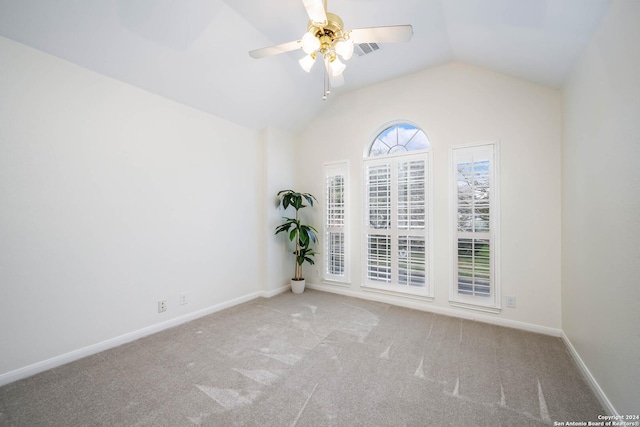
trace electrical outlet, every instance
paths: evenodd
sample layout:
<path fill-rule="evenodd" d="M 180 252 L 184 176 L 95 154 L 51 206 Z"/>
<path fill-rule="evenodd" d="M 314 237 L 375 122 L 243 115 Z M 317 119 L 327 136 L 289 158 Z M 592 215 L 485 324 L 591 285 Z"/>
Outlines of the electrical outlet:
<path fill-rule="evenodd" d="M 166 300 L 161 300 L 163 301 L 158 301 L 158 313 L 165 312 L 167 309 L 167 304 Z"/>
<path fill-rule="evenodd" d="M 515 308 L 516 306 L 516 297 L 514 296 L 506 296 L 506 306 L 509 308 Z"/>
<path fill-rule="evenodd" d="M 179 296 L 179 301 L 180 305 L 184 305 L 187 304 L 188 300 L 187 299 L 187 293 L 180 293 Z"/>

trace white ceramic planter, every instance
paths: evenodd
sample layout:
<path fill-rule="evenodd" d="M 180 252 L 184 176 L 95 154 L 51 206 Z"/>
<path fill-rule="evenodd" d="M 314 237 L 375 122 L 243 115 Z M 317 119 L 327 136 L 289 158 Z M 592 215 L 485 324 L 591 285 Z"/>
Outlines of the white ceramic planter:
<path fill-rule="evenodd" d="M 306 281 L 305 279 L 299 280 L 295 280 L 291 279 L 291 288 L 293 293 L 298 294 L 303 293 L 305 288 Z"/>

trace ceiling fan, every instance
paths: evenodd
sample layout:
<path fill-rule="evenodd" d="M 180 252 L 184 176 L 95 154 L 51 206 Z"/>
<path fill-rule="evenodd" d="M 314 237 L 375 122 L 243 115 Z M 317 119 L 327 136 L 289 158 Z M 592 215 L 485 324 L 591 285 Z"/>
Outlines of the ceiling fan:
<path fill-rule="evenodd" d="M 326 99 L 330 92 L 330 88 L 341 86 L 344 82 L 343 72 L 346 66 L 339 58 L 349 61 L 354 51 L 354 43 L 389 43 L 406 42 L 410 40 L 413 34 L 413 29 L 411 25 L 384 26 L 345 30 L 342 19 L 335 14 L 327 12 L 326 0 L 302 0 L 303 4 L 310 19 L 307 26 L 307 31 L 301 39 L 273 46 L 250 51 L 248 55 L 257 59 L 301 49 L 308 54 L 298 61 L 306 72 L 310 71 L 317 58 L 323 59 L 325 70 L 325 85 L 323 99 Z"/>

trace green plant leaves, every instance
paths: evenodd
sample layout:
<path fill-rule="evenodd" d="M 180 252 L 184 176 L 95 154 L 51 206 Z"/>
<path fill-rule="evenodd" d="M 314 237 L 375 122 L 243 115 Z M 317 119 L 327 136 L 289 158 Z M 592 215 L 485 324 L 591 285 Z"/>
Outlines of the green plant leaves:
<path fill-rule="evenodd" d="M 311 265 L 314 265 L 314 260 L 310 257 L 315 256 L 315 252 L 311 248 L 307 247 L 304 247 L 300 249 L 299 254 L 296 255 L 296 260 L 299 265 L 301 265 L 305 262 L 307 262 Z"/>
<path fill-rule="evenodd" d="M 306 202 L 311 207 L 317 199 L 312 195 L 308 193 L 299 193 L 292 190 L 281 190 L 277 195 L 280 200 L 280 204 L 285 210 L 291 205 L 296 211 L 296 218 L 282 217 L 286 221 L 275 229 L 275 235 L 284 232 L 289 232 L 289 240 L 296 243 L 296 250 L 293 252 L 295 256 L 297 266 L 296 271 L 296 279 L 302 279 L 301 274 L 301 267 L 305 261 L 314 266 L 313 256 L 316 254 L 310 246 L 313 243 L 318 243 L 317 230 L 311 225 L 302 224 L 298 218 L 298 211 L 308 205 L 303 204 Z"/>
<path fill-rule="evenodd" d="M 283 190 L 277 193 L 279 200 L 284 209 L 286 209 L 290 206 L 293 206 L 296 211 L 303 208 L 307 206 L 303 204 L 303 198 L 307 202 L 309 206 L 313 206 L 313 204 L 316 199 L 314 196 L 308 193 L 299 193 L 292 190 Z"/>

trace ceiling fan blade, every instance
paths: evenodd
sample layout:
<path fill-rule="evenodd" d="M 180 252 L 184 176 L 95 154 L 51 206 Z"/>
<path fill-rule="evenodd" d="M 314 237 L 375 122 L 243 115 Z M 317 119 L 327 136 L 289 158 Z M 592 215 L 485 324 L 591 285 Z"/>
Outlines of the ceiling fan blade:
<path fill-rule="evenodd" d="M 258 59 L 279 54 L 289 52 L 298 49 L 302 47 L 301 40 L 297 40 L 277 45 L 249 51 L 249 55 L 254 58 Z"/>
<path fill-rule="evenodd" d="M 397 26 L 388 26 L 353 29 L 350 33 L 350 39 L 355 43 L 389 43 L 408 42 L 411 38 L 413 34 L 413 29 L 411 25 L 401 25 Z"/>
<path fill-rule="evenodd" d="M 303 3 L 309 17 L 312 22 L 322 24 L 326 24 L 327 20 L 326 12 L 324 6 L 323 0 L 303 0 Z"/>

